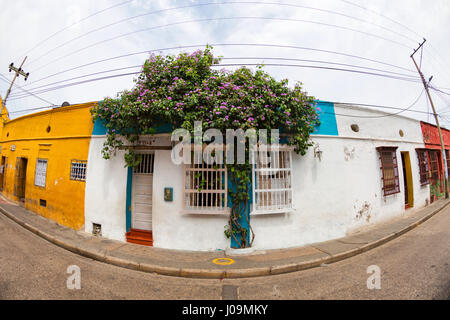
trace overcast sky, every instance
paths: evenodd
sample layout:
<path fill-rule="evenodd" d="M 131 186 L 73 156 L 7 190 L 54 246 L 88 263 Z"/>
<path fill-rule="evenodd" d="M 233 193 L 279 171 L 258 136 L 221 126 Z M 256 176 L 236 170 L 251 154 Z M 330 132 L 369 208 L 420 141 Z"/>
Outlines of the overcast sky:
<path fill-rule="evenodd" d="M 147 57 L 147 53 L 132 55 L 66 71 L 92 62 L 143 51 L 184 46 L 214 44 L 214 54 L 226 58 L 222 63 L 266 63 L 265 70 L 279 79 L 288 78 L 291 84 L 301 80 L 307 93 L 321 100 L 384 105 L 406 108 L 422 95 L 412 110 L 429 111 L 422 83 L 415 80 L 418 76 L 410 56 L 424 36 L 427 40 L 422 55 L 422 69 L 426 78 L 433 76 L 431 84 L 450 93 L 450 1 L 446 0 L 288 0 L 243 1 L 185 0 L 133 0 L 0 0 L 1 7 L 0 20 L 0 93 L 4 98 L 8 86 L 1 74 L 11 80 L 13 75 L 7 71 L 11 61 L 17 66 L 28 56 L 23 69 L 31 75 L 26 83 L 21 77 L 16 83 L 29 91 L 49 89 L 70 83 L 118 74 L 139 71 L 139 67 Z M 115 96 L 119 91 L 132 88 L 134 76 L 130 75 L 63 88 L 36 94 L 44 100 L 31 96 L 23 98 L 23 91 L 15 87 L 7 103 L 12 118 L 25 114 L 16 111 L 47 106 L 51 103 L 59 105 L 66 101 L 72 104 L 100 100 L 107 96 Z M 431 91 L 438 113 L 448 111 L 441 120 L 446 127 L 450 127 L 450 95 Z M 325 69 L 284 66 L 269 66 L 270 63 L 305 65 L 349 69 L 393 76 L 401 79 Z M 426 114 L 404 111 L 404 115 L 435 123 L 433 118 Z M 196 47 L 161 51 L 165 54 L 195 50 Z M 120 70 L 83 77 L 87 75 L 113 69 Z M 418 51 L 415 57 L 419 64 L 422 51 Z M 341 64 L 349 64 L 371 69 L 348 67 Z M 325 61 L 329 63 L 293 60 L 292 59 Z M 257 44 L 266 46 L 246 46 L 242 44 Z M 217 44 L 241 44 L 227 46 Z M 342 54 L 323 52 L 332 51 Z"/>

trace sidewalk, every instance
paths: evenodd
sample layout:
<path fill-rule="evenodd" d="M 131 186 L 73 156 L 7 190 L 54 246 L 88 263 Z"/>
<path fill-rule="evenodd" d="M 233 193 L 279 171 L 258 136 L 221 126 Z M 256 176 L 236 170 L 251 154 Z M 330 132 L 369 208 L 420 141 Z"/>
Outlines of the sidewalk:
<path fill-rule="evenodd" d="M 422 223 L 443 209 L 449 204 L 450 200 L 440 200 L 418 211 L 373 227 L 347 237 L 297 248 L 259 251 L 246 255 L 226 255 L 224 251 L 208 252 L 192 252 L 162 249 L 138 245 L 96 237 L 86 233 L 73 230 L 53 222 L 10 202 L 0 198 L 0 212 L 30 231 L 59 246 L 78 254 L 100 261 L 122 267 L 165 275 L 198 278 L 238 278 L 273 275 L 302 270 L 339 261 L 369 250 L 394 239 Z"/>

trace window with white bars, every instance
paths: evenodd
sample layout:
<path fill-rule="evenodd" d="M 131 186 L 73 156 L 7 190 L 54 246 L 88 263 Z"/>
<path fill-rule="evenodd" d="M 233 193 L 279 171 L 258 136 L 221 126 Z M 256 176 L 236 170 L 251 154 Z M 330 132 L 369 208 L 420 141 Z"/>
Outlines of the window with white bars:
<path fill-rule="evenodd" d="M 225 164 L 217 164 L 212 162 L 210 157 L 206 162 L 202 158 L 203 154 L 200 152 L 192 156 L 193 160 L 191 164 L 185 164 L 184 169 L 185 173 L 184 180 L 184 213 L 203 214 L 225 214 L 229 212 L 227 205 L 227 169 Z M 198 161 L 193 161 L 195 156 Z"/>
<path fill-rule="evenodd" d="M 45 189 L 46 183 L 46 177 L 47 165 L 48 161 L 44 159 L 37 159 L 36 165 L 35 178 L 35 185 L 37 186 L 44 187 Z"/>
<path fill-rule="evenodd" d="M 252 214 L 261 214 L 282 213 L 292 209 L 292 199 L 293 195 L 292 184 L 292 156 L 290 150 L 273 150 L 264 152 L 258 151 L 255 152 L 255 161 L 252 172 L 253 188 L 253 207 Z"/>
<path fill-rule="evenodd" d="M 142 153 L 141 155 L 140 153 L 141 159 L 141 161 L 138 166 L 134 167 L 133 172 L 133 173 L 138 174 L 153 174 L 154 168 L 154 153 Z"/>
<path fill-rule="evenodd" d="M 70 179 L 73 180 L 82 181 L 86 181 L 86 177 L 87 161 L 83 160 L 72 160 L 71 163 Z"/>

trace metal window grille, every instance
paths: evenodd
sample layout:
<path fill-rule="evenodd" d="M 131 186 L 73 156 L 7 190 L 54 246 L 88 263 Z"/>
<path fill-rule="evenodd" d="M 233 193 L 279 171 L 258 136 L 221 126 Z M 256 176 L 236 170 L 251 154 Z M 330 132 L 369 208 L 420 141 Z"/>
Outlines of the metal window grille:
<path fill-rule="evenodd" d="M 400 191 L 399 179 L 398 168 L 398 164 L 396 155 L 396 151 L 397 147 L 378 147 L 377 149 L 379 152 L 381 164 L 382 176 L 384 196 L 385 196 L 401 192 Z"/>
<path fill-rule="evenodd" d="M 36 186 L 45 187 L 46 185 L 46 174 L 48 161 L 44 159 L 37 159 L 36 165 L 35 178 L 35 184 Z"/>
<path fill-rule="evenodd" d="M 138 166 L 134 167 L 133 172 L 133 173 L 140 174 L 153 174 L 154 168 L 154 153 L 144 153 L 139 155 L 141 156 L 141 161 Z"/>
<path fill-rule="evenodd" d="M 82 181 L 86 181 L 86 177 L 87 161 L 83 160 L 72 160 L 71 163 L 71 168 L 70 179 L 73 180 Z"/>
<path fill-rule="evenodd" d="M 224 214 L 228 212 L 227 203 L 227 169 L 225 164 L 212 163 L 210 154 L 206 162 L 202 160 L 203 152 L 196 152 L 192 157 L 191 164 L 185 164 L 184 169 L 185 173 L 184 178 L 184 202 L 185 206 L 184 213 L 203 213 Z"/>
<path fill-rule="evenodd" d="M 443 169 L 442 171 L 442 169 L 441 156 L 440 151 L 434 150 L 429 150 L 428 153 L 430 165 L 430 172 L 431 180 L 430 182 L 434 185 L 439 183 L 440 185 L 440 191 L 442 192 L 444 188 L 444 184 L 440 182 Z"/>
<path fill-rule="evenodd" d="M 279 150 L 273 151 L 262 152 L 255 151 L 256 160 L 253 166 L 253 209 L 252 214 L 266 214 L 284 212 L 292 208 L 292 199 L 293 195 L 292 184 L 292 152 Z"/>
<path fill-rule="evenodd" d="M 430 174 L 428 158 L 427 151 L 424 149 L 416 149 L 417 155 L 418 156 L 419 168 L 420 181 L 421 185 L 426 185 L 430 183 L 429 174 Z"/>

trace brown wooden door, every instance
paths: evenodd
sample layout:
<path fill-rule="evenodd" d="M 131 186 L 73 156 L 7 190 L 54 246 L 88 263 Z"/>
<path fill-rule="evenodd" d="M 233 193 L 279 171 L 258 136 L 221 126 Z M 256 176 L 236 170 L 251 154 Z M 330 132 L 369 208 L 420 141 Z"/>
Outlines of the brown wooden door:
<path fill-rule="evenodd" d="M 26 173 L 27 167 L 27 159 L 25 158 L 17 158 L 16 165 L 16 179 L 15 190 L 15 194 L 19 199 L 20 201 L 24 201 L 25 199 Z"/>
<path fill-rule="evenodd" d="M 0 168 L 0 191 L 3 191 L 4 185 L 5 176 L 6 168 L 6 157 L 4 156 L 2 156 Z"/>

